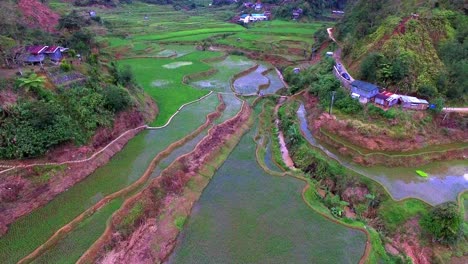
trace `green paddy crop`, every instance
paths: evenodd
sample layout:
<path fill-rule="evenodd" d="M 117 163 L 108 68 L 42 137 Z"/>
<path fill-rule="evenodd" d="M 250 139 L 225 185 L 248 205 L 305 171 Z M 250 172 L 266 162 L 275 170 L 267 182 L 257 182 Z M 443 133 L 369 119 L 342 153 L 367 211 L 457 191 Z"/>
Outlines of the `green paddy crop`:
<path fill-rule="evenodd" d="M 98 239 L 105 229 L 107 221 L 111 214 L 119 208 L 123 202 L 123 199 L 115 199 L 90 217 L 81 222 L 80 225 L 52 248 L 33 261 L 32 263 L 75 263 L 94 241 Z"/>
<path fill-rule="evenodd" d="M 123 188 L 137 180 L 143 173 L 154 156 L 174 141 L 178 140 L 204 123 L 206 115 L 214 110 L 218 102 L 217 96 L 211 95 L 200 102 L 187 106 L 173 120 L 170 125 L 162 129 L 142 132 L 128 142 L 124 149 L 115 155 L 110 162 L 98 169 L 85 179 L 59 195 L 46 205 L 19 219 L 10 226 L 8 233 L 0 238 L 0 258 L 6 263 L 16 262 L 43 243 L 60 228 L 107 195 Z"/>
<path fill-rule="evenodd" d="M 193 88 L 188 85 L 182 83 L 183 77 L 189 74 L 209 70 L 210 66 L 200 60 L 214 57 L 221 55 L 215 52 L 205 52 L 197 51 L 187 55 L 173 59 L 153 59 L 145 58 L 120 60 L 118 64 L 131 66 L 135 75 L 137 82 L 142 85 L 145 91 L 154 98 L 158 105 L 159 109 L 159 116 L 151 125 L 161 125 L 165 123 L 171 115 L 175 113 L 182 104 L 189 102 L 206 95 L 208 91 L 198 90 Z M 192 64 L 179 67 L 175 69 L 164 67 L 176 62 L 191 62 Z"/>

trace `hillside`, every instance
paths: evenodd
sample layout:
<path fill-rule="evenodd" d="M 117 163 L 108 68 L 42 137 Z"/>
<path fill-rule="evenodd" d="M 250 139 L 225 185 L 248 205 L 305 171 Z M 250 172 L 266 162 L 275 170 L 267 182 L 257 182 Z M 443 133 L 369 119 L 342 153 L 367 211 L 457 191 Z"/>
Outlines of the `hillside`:
<path fill-rule="evenodd" d="M 344 19 L 336 26 L 337 38 L 342 44 L 344 61 L 354 75 L 361 79 L 376 83 L 393 91 L 408 94 L 415 94 L 427 98 L 444 97 L 450 100 L 456 100 L 460 103 L 467 101 L 468 84 L 465 76 L 468 71 L 468 48 L 467 44 L 468 28 L 467 6 L 459 1 L 437 1 L 433 2 L 419 1 L 387 1 L 379 0 L 370 2 L 366 1 L 359 1 L 348 7 Z"/>

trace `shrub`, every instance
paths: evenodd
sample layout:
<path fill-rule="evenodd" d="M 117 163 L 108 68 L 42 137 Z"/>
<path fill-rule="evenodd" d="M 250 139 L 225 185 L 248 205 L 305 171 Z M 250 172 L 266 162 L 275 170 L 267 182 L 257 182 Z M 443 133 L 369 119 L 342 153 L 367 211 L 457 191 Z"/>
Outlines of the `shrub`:
<path fill-rule="evenodd" d="M 72 69 L 72 65 L 65 61 L 63 61 L 60 66 L 60 69 L 65 72 L 70 72 Z"/>
<path fill-rule="evenodd" d="M 432 209 L 428 215 L 421 220 L 421 225 L 428 233 L 432 235 L 435 240 L 443 244 L 454 244 L 461 238 L 462 234 L 463 221 L 459 211 L 456 203 L 452 202 L 447 202 L 442 204 L 438 205 Z"/>
<path fill-rule="evenodd" d="M 114 85 L 110 85 L 101 91 L 105 99 L 104 107 L 109 110 L 114 112 L 118 112 L 124 110 L 130 106 L 131 102 L 131 98 L 128 92 L 128 91 L 123 88 Z"/>

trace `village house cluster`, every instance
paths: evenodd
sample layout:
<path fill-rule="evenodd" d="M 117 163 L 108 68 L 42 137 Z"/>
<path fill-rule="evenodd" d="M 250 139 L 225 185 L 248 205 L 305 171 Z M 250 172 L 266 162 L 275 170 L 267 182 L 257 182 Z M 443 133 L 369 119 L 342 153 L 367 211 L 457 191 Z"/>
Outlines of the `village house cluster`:
<path fill-rule="evenodd" d="M 379 88 L 379 87 L 374 84 L 368 82 L 357 80 L 353 80 L 345 70 L 339 63 L 334 66 L 334 74 L 351 93 L 351 97 L 357 99 L 361 103 L 365 104 L 371 102 L 384 109 L 387 109 L 396 105 L 401 105 L 402 108 L 416 110 L 427 110 L 430 106 L 429 101 L 411 96 L 392 93 Z"/>
<path fill-rule="evenodd" d="M 64 52 L 68 51 L 68 48 L 66 48 L 59 46 L 34 45 L 36 46 L 28 46 L 24 47 L 24 52 L 21 53 L 21 57 L 20 59 L 22 62 L 31 64 L 38 63 L 42 64 L 46 59 L 50 59 L 51 62 L 57 63 L 61 61 L 63 57 Z"/>

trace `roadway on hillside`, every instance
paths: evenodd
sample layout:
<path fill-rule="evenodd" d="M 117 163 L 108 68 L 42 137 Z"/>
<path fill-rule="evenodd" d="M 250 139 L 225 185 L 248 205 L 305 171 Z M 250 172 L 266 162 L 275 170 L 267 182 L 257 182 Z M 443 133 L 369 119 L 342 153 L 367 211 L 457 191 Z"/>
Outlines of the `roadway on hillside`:
<path fill-rule="evenodd" d="M 350 82 L 354 81 L 354 79 L 349 73 L 344 66 L 341 60 L 341 48 L 339 48 L 334 52 L 333 57 L 338 64 L 339 62 L 342 66 L 342 70 L 340 74 L 345 72 L 350 76 L 351 80 Z M 452 108 L 454 107 L 445 107 L 441 110 L 444 112 L 453 112 L 464 113 L 468 113 L 468 107 Z M 327 32 L 329 36 L 329 38 L 339 46 L 338 42 L 336 40 L 333 35 L 333 28 L 327 28 Z"/>

